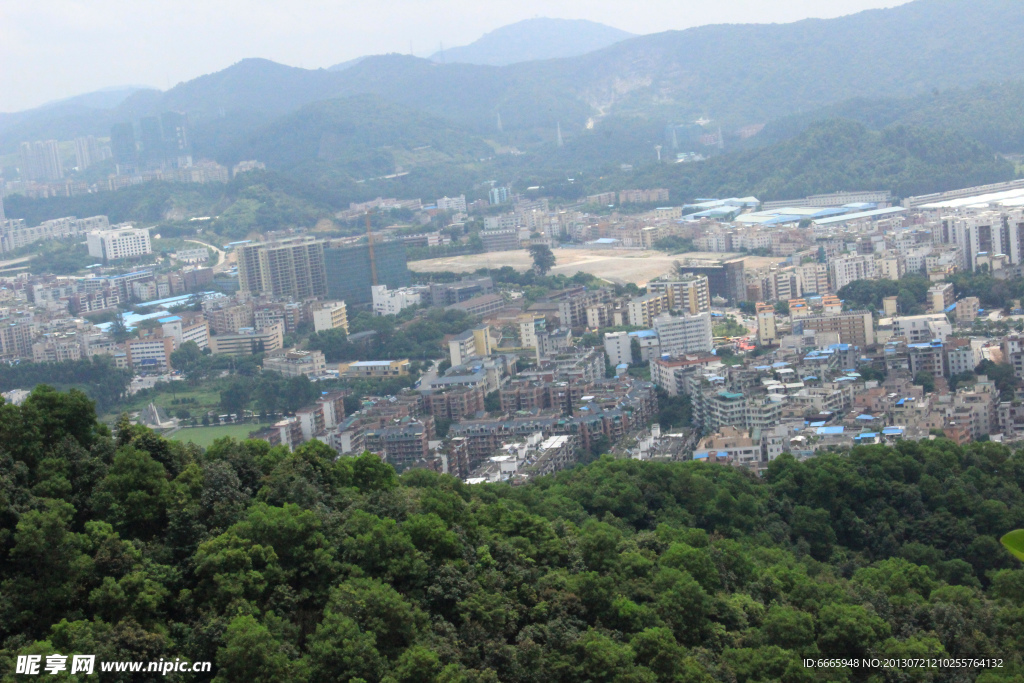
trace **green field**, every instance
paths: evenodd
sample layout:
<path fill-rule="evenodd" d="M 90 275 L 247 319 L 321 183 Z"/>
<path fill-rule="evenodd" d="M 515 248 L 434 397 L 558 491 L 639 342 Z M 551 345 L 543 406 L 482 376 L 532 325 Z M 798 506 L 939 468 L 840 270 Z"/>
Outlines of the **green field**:
<path fill-rule="evenodd" d="M 246 439 L 249 433 L 268 425 L 265 424 L 260 425 L 246 424 L 234 424 L 205 427 L 188 428 L 182 429 L 169 436 L 170 439 L 185 442 L 190 441 L 204 448 L 209 447 L 216 439 L 224 437 L 232 437 L 239 440 Z"/>

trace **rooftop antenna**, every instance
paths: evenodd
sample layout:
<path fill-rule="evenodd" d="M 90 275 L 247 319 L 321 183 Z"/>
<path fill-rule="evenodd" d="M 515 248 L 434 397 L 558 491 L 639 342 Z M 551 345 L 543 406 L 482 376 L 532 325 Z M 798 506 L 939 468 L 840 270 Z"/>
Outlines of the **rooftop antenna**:
<path fill-rule="evenodd" d="M 564 143 L 563 142 L 562 133 L 560 127 L 560 122 L 556 123 L 557 129 L 557 147 L 563 147 Z"/>
<path fill-rule="evenodd" d="M 657 154 L 657 158 L 660 163 L 661 160 L 661 153 L 662 145 L 656 145 L 655 148 Z"/>

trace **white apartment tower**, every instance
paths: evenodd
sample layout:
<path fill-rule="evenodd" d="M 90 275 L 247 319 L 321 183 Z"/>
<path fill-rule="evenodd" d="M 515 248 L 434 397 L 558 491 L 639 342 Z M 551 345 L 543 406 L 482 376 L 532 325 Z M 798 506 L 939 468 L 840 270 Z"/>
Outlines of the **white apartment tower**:
<path fill-rule="evenodd" d="M 711 317 L 709 312 L 703 312 L 695 315 L 674 316 L 668 313 L 663 313 L 654 319 L 654 328 L 658 335 L 661 352 L 675 356 L 700 353 L 710 353 L 713 347 L 713 335 Z"/>
<path fill-rule="evenodd" d="M 88 252 L 90 256 L 105 259 L 109 261 L 146 255 L 152 253 L 149 232 L 149 228 L 135 228 L 129 224 L 124 224 L 120 226 L 115 226 L 108 230 L 96 230 L 89 233 L 87 237 Z"/>

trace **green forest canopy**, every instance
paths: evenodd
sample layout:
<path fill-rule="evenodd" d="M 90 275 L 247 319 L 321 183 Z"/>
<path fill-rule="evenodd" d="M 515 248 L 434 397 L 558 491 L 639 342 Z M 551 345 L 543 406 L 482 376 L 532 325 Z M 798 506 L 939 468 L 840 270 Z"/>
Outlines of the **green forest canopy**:
<path fill-rule="evenodd" d="M 774 461 L 763 480 L 729 467 L 697 462 L 658 463 L 605 459 L 521 486 L 466 486 L 454 478 L 419 469 L 399 477 L 374 455 L 341 458 L 319 441 L 291 452 L 259 441 L 220 440 L 206 452 L 121 421 L 115 437 L 97 421 L 85 395 L 39 387 L 22 406 L 0 405 L 0 478 L 4 520 L 0 569 L 1 666 L 8 681 L 16 654 L 95 653 L 101 661 L 182 657 L 214 663 L 215 681 L 468 681 L 758 681 L 865 680 L 865 671 L 803 669 L 801 657 L 870 656 L 934 657 L 986 655 L 1004 658 L 1004 668 L 987 671 L 978 681 L 1019 680 L 1024 642 L 1024 571 L 995 539 L 1024 523 L 1024 454 L 992 442 L 957 446 L 946 439 L 865 447 L 799 462 L 785 454 Z M 935 671 L 911 671 L 907 680 L 932 680 Z"/>

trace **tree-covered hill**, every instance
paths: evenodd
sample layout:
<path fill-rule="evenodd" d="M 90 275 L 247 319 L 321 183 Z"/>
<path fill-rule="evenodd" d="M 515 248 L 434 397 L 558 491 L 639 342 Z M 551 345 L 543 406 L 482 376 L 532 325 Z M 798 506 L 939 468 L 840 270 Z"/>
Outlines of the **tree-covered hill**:
<path fill-rule="evenodd" d="M 699 163 L 650 166 L 633 181 L 637 186 L 670 188 L 672 197 L 731 196 L 755 195 L 762 200 L 798 198 L 811 194 L 861 188 L 888 189 L 900 197 L 1006 180 L 1014 176 L 1015 166 L 997 156 L 983 144 L 955 132 L 898 125 L 873 131 L 862 123 L 840 119 L 813 122 L 796 137 L 761 148 L 724 154 Z"/>
<path fill-rule="evenodd" d="M 418 162 L 435 163 L 442 161 L 471 162 L 493 153 L 493 149 L 480 139 L 439 118 L 383 101 L 373 95 L 315 102 L 253 133 L 232 157 L 261 159 L 274 168 L 287 169 L 318 159 L 340 168 L 350 169 L 360 177 L 395 173 L 396 166 L 410 167 Z"/>
<path fill-rule="evenodd" d="M 96 654 L 99 661 L 213 660 L 214 672 L 187 680 L 416 682 L 585 682 L 974 680 L 976 672 L 920 669 L 901 673 L 801 666 L 802 657 L 1000 657 L 1004 666 L 977 677 L 981 681 L 1020 680 L 1024 645 L 1024 571 L 995 539 L 1007 530 L 1024 524 L 1024 457 L 1002 445 L 937 441 L 861 448 L 800 463 L 785 455 L 773 462 L 763 481 L 728 467 L 702 463 L 648 463 L 607 459 L 520 487 L 464 485 L 451 477 L 421 470 L 398 477 L 373 455 L 341 458 L 315 440 L 291 453 L 263 442 L 222 440 L 205 452 L 122 422 L 115 437 L 95 421 L 87 398 L 39 389 L 20 407 L 0 405 L 0 627 L 2 680 L 20 680 L 13 668 L 17 654 Z M 158 680 L 124 675 L 103 680 Z"/>

